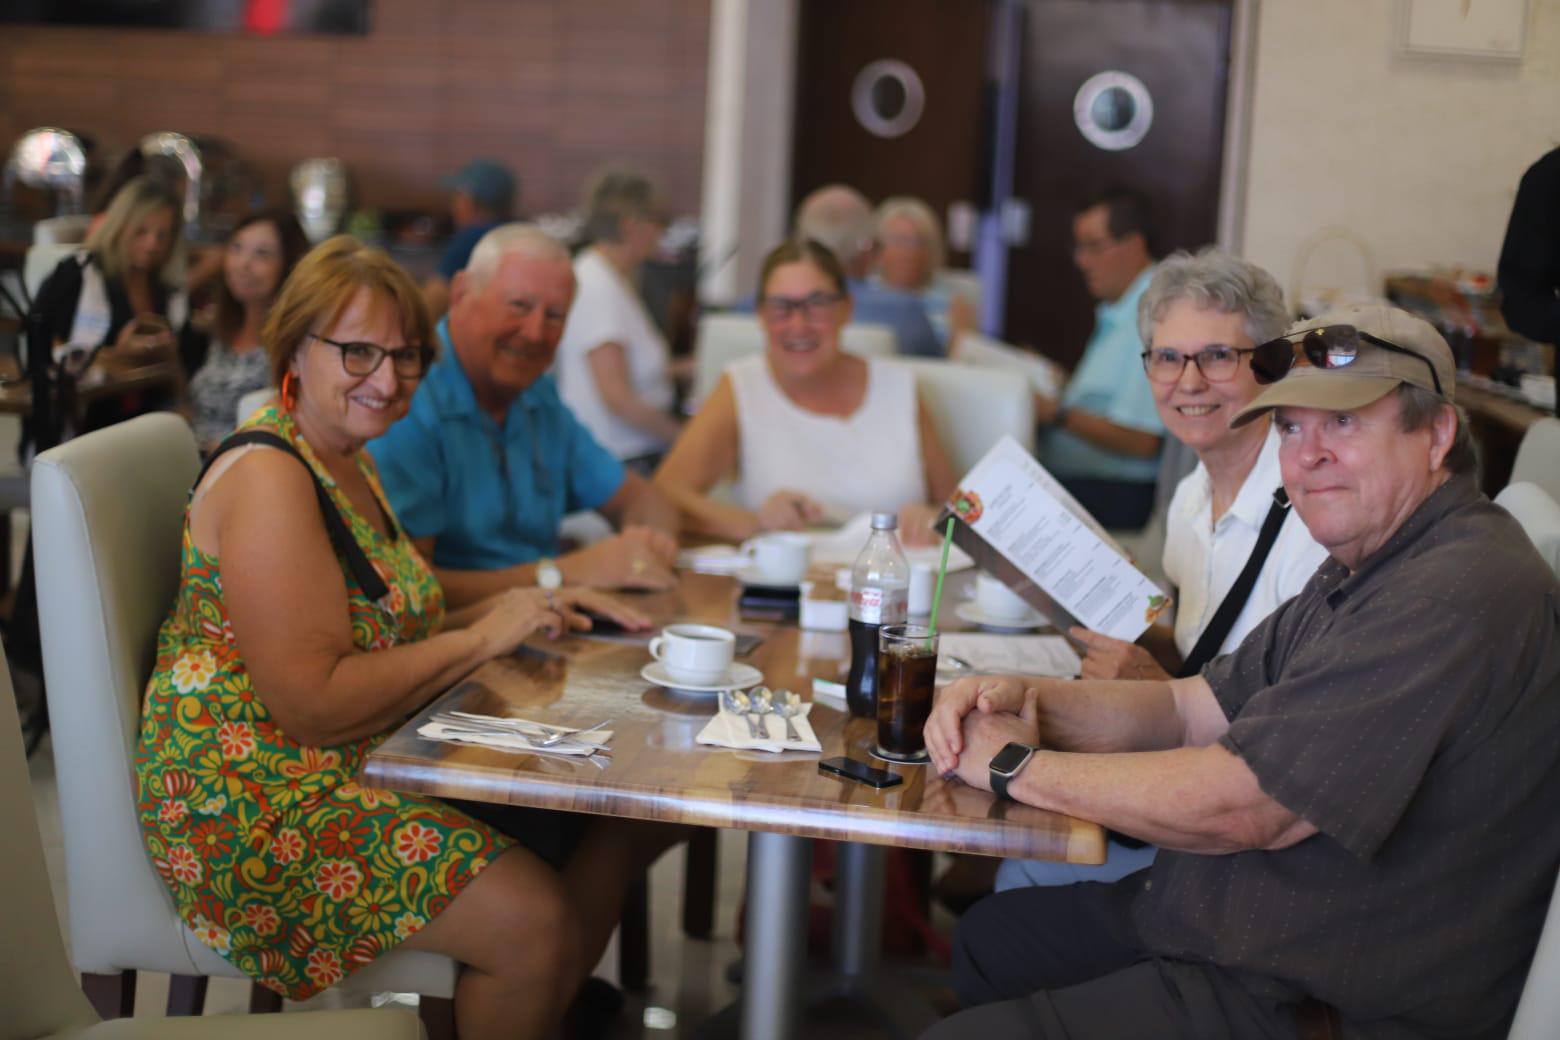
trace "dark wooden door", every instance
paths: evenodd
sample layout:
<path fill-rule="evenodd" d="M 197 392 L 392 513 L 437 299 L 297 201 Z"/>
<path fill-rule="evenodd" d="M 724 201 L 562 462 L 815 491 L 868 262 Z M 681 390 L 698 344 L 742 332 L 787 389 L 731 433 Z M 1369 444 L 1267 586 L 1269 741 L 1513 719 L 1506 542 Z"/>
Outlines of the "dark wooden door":
<path fill-rule="evenodd" d="M 875 203 L 890 195 L 918 195 L 945 217 L 950 202 L 979 200 L 988 174 L 982 104 L 991 13 L 989 0 L 803 0 L 800 9 L 791 204 L 823 184 L 843 181 L 859 189 Z M 898 60 L 913 69 L 925 92 L 921 115 L 912 128 L 899 136 L 883 137 L 870 132 L 853 113 L 852 94 L 861 71 L 882 60 Z"/>
<path fill-rule="evenodd" d="M 1071 219 L 1075 205 L 1105 186 L 1126 185 L 1148 192 L 1156 209 L 1160 252 L 1209 244 L 1215 239 L 1228 68 L 1231 6 L 1228 0 L 1029 0 L 1024 18 L 1014 194 L 1031 206 L 1028 244 L 1009 251 L 1006 337 L 1033 345 L 1068 366 L 1078 358 L 1093 322 L 1093 304 L 1071 259 Z M 1136 146 L 1111 151 L 1088 141 L 1075 122 L 1074 104 L 1082 87 L 1095 75 L 1115 71 L 1135 77 L 1150 95 L 1154 118 Z"/>

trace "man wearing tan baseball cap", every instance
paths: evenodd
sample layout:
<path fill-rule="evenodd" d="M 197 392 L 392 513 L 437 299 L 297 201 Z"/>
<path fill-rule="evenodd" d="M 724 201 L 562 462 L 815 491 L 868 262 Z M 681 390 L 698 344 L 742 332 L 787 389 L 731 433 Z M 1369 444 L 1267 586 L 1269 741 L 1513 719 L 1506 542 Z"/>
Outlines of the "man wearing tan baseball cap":
<path fill-rule="evenodd" d="M 1165 681 L 1098 681 L 986 675 L 949 684 L 924 728 L 934 771 L 1032 806 L 1083 818 L 1162 848 L 1152 866 L 1112 884 L 1010 889 L 974 905 L 961 920 L 954 956 L 954 985 L 967 1010 L 926 1033 L 927 1040 L 1013 1037 L 1446 1035 L 1503 1038 L 1510 1027 L 1560 864 L 1560 829 L 1553 824 L 1560 782 L 1560 584 L 1515 521 L 1478 491 L 1465 423 L 1452 402 L 1455 375 L 1449 346 L 1426 322 L 1385 305 L 1334 309 L 1249 353 L 1259 380 L 1273 383 L 1233 420 L 1273 411 L 1284 484 L 1300 518 L 1329 555 L 1299 593 L 1199 675 Z"/>

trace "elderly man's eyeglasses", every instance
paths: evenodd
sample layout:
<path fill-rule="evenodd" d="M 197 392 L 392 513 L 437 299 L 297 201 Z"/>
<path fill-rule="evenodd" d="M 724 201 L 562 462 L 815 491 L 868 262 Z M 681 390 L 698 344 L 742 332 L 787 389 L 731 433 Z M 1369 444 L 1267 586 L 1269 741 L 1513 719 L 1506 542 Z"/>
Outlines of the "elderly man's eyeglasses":
<path fill-rule="evenodd" d="M 310 333 L 311 337 L 338 349 L 341 353 L 343 367 L 347 374 L 358 377 L 368 377 L 378 369 L 386 356 L 390 357 L 395 376 L 405 379 L 418 379 L 424 375 L 432 359 L 432 349 L 422 345 L 411 345 L 392 349 L 388 349 L 372 343 L 355 341 L 345 342 Z"/>
<path fill-rule="evenodd" d="M 1233 378 L 1239 370 L 1241 354 L 1253 353 L 1253 348 L 1238 348 L 1216 343 L 1194 353 L 1186 354 L 1171 348 L 1152 348 L 1141 353 L 1147 377 L 1154 383 L 1172 384 L 1180 379 L 1188 362 L 1193 363 L 1205 379 L 1211 382 L 1224 382 Z"/>
<path fill-rule="evenodd" d="M 1286 336 L 1258 345 L 1254 350 L 1251 365 L 1257 382 L 1263 384 L 1275 382 L 1288 373 L 1294 365 L 1296 344 L 1312 366 L 1324 369 L 1347 369 L 1358 357 L 1364 343 L 1386 351 L 1416 358 L 1429 368 L 1436 393 L 1445 396 L 1433 363 L 1421 354 L 1367 333 L 1351 325 L 1331 325 Z"/>
<path fill-rule="evenodd" d="M 834 314 L 834 308 L 843 298 L 841 294 L 831 294 L 815 293 L 803 298 L 792 298 L 773 296 L 765 297 L 759 304 L 759 312 L 765 321 L 778 324 L 787 320 L 794 314 L 801 314 L 809 323 L 822 323 Z"/>

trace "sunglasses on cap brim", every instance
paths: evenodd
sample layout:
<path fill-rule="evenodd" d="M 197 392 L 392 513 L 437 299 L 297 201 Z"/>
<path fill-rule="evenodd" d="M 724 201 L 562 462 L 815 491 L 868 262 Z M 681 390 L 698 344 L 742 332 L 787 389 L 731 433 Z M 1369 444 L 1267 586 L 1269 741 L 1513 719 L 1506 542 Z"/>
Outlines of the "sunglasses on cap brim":
<path fill-rule="evenodd" d="M 1437 393 L 1445 396 L 1433 363 L 1422 355 L 1358 329 L 1351 325 L 1332 325 L 1287 335 L 1261 344 L 1253 348 L 1250 365 L 1257 384 L 1270 384 L 1284 377 L 1293 367 L 1296 357 L 1296 345 L 1312 366 L 1322 369 L 1346 369 L 1359 357 L 1362 345 L 1367 344 L 1387 351 L 1412 357 L 1424 363 L 1429 369 Z"/>

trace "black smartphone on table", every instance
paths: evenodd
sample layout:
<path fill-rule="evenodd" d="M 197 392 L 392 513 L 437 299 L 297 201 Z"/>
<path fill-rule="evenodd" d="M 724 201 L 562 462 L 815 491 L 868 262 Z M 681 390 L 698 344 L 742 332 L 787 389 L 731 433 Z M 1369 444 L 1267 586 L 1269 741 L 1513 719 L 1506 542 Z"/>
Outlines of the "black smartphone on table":
<path fill-rule="evenodd" d="M 866 784 L 872 787 L 880 789 L 893 786 L 902 783 L 903 778 L 897 774 L 848 757 L 836 757 L 822 760 L 818 763 L 819 771 Z"/>

